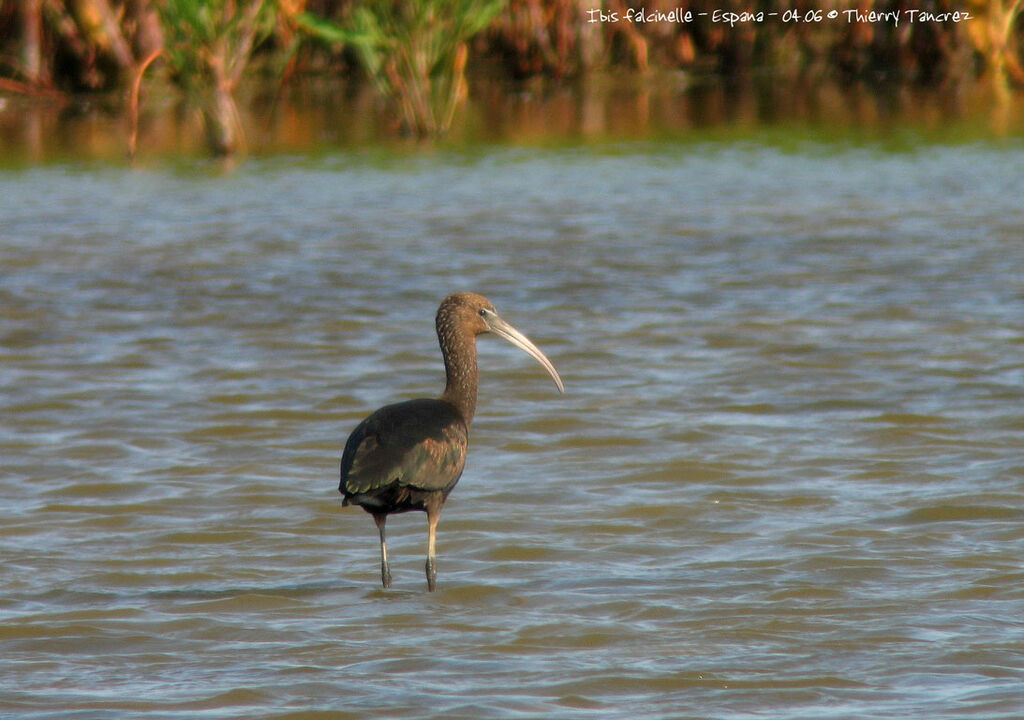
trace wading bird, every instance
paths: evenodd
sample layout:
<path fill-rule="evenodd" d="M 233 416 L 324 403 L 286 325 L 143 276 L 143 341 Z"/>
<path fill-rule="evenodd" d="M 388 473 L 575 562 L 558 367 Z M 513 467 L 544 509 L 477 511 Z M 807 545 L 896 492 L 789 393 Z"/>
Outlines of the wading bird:
<path fill-rule="evenodd" d="M 340 492 L 344 495 L 343 505 L 359 505 L 373 516 L 380 535 L 382 584 L 387 589 L 391 581 L 385 537 L 385 522 L 389 514 L 420 510 L 427 513 L 428 531 L 426 574 L 429 592 L 436 587 L 435 534 L 442 506 L 462 474 L 467 453 L 469 429 L 475 413 L 478 385 L 476 336 L 490 331 L 530 354 L 549 372 L 560 392 L 565 392 L 562 382 L 552 363 L 528 338 L 499 317 L 490 301 L 476 293 L 455 293 L 443 299 L 436 317 L 436 329 L 444 360 L 447 382 L 443 394 L 438 398 L 416 399 L 385 406 L 362 421 L 348 438 L 341 460 Z"/>

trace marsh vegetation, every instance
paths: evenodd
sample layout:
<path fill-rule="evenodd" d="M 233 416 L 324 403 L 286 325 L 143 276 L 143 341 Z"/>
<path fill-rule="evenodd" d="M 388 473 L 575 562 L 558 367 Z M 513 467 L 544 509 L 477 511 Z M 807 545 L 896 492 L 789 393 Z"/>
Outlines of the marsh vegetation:
<path fill-rule="evenodd" d="M 397 133 L 426 138 L 446 134 L 476 78 L 501 78 L 514 82 L 585 80 L 610 72 L 629 73 L 639 85 L 655 77 L 686 78 L 716 76 L 730 82 L 760 74 L 806 86 L 829 82 L 845 88 L 880 84 L 958 92 L 965 82 L 983 81 L 1003 103 L 1024 85 L 1022 0 L 938 0 L 923 8 L 901 0 L 878 0 L 851 8 L 826 0 L 769 0 L 756 4 L 735 0 L 581 2 L 577 0 L 114 0 L 14 0 L 0 4 L 0 92 L 65 104 L 82 93 L 123 92 L 125 113 L 134 121 L 134 108 L 159 87 L 172 89 L 186 108 L 202 117 L 209 150 L 226 155 L 245 147 L 236 96 L 243 77 L 259 77 L 279 92 L 315 76 L 371 85 Z"/>

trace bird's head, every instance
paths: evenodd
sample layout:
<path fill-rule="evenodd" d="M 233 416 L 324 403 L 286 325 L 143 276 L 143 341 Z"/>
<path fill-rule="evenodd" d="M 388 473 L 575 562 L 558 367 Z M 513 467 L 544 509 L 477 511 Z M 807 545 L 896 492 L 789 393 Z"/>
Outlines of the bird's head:
<path fill-rule="evenodd" d="M 490 301 L 485 297 L 476 293 L 460 292 L 448 296 L 442 303 L 438 311 L 436 321 L 438 334 L 443 337 L 450 333 L 469 333 L 474 336 L 489 332 L 505 339 L 534 358 L 548 371 L 560 392 L 564 392 L 564 387 L 557 371 L 549 359 L 523 334 L 501 318 Z"/>

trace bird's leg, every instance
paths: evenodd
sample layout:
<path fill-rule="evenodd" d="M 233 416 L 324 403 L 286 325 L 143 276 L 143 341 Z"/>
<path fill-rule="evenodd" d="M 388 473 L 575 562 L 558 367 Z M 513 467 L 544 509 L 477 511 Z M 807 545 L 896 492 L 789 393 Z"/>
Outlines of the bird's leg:
<path fill-rule="evenodd" d="M 387 551 L 385 537 L 385 532 L 386 514 L 374 514 L 374 519 L 378 529 L 380 537 L 381 555 L 381 570 L 382 584 L 385 589 L 391 586 L 391 573 L 389 568 Z"/>
<path fill-rule="evenodd" d="M 440 508 L 431 507 L 427 509 L 428 529 L 428 543 L 426 565 L 426 574 L 428 586 L 428 591 L 433 592 L 436 587 L 436 578 L 437 574 L 436 565 L 436 548 L 435 544 L 436 530 L 440 515 Z"/>

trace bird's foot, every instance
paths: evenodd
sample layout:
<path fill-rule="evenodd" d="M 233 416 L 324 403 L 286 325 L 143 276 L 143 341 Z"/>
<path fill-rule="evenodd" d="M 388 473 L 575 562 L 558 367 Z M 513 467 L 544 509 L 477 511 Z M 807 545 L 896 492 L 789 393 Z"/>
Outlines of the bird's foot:
<path fill-rule="evenodd" d="M 382 584 L 384 588 L 388 588 L 391 586 L 392 578 L 390 570 L 388 566 L 383 565 L 381 571 Z"/>

